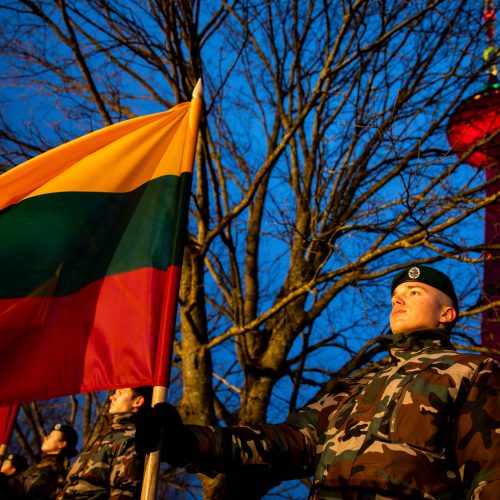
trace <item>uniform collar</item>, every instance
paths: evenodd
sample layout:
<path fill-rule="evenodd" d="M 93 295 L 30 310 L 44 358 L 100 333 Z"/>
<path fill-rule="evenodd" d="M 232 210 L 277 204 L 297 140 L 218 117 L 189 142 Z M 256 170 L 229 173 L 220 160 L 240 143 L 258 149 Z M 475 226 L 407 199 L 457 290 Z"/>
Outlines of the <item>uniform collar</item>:
<path fill-rule="evenodd" d="M 47 454 L 43 453 L 41 458 L 39 464 L 46 464 L 50 463 L 63 462 L 65 458 L 65 455 L 60 453 L 58 454 Z"/>
<path fill-rule="evenodd" d="M 414 330 L 406 333 L 394 334 L 388 335 L 386 338 L 388 342 L 388 347 L 392 358 L 402 359 L 407 359 L 412 356 L 421 352 L 437 348 L 440 349 L 453 349 L 450 339 L 450 334 L 447 330 L 431 328 L 433 329 L 424 329 Z"/>
<path fill-rule="evenodd" d="M 121 426 L 135 423 L 136 419 L 136 413 L 128 412 L 124 413 L 120 413 L 110 414 L 106 415 L 108 424 L 113 425 L 111 426 L 117 425 Z"/>

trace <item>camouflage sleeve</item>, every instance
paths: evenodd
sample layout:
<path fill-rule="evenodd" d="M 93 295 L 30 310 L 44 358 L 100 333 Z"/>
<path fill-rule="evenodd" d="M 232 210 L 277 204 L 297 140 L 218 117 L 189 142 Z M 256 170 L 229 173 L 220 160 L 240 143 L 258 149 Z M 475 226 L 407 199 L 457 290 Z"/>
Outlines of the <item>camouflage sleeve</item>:
<path fill-rule="evenodd" d="M 500 405 L 499 397 L 500 389 L 499 365 L 496 361 L 489 359 L 480 365 L 471 381 L 465 401 L 461 408 L 457 421 L 456 454 L 459 469 L 465 489 L 468 493 L 467 498 L 473 499 L 490 500 L 497 499 L 500 486 Z"/>
<path fill-rule="evenodd" d="M 122 442 L 115 455 L 111 465 L 109 481 L 110 487 L 110 499 L 115 500 L 123 499 L 138 498 L 140 493 L 142 478 L 142 462 L 135 451 L 135 447 L 133 439 Z"/>
<path fill-rule="evenodd" d="M 318 440 L 318 431 L 327 425 L 329 413 L 338 406 L 339 402 L 349 394 L 343 392 L 335 395 L 327 395 L 288 417 L 284 423 L 239 427 L 219 427 L 189 426 L 197 437 L 198 451 L 195 459 L 196 463 L 187 467 L 189 471 L 203 472 L 209 475 L 214 472 L 227 472 L 237 467 L 249 465 L 259 466 L 281 476 L 281 480 L 310 476 L 314 474 L 315 459 Z"/>
<path fill-rule="evenodd" d="M 22 473 L 9 479 L 9 485 L 13 494 L 15 493 L 21 497 L 32 498 L 49 498 L 58 489 L 58 479 L 57 472 L 49 467 L 45 467 L 37 468 L 33 467 Z"/>
<path fill-rule="evenodd" d="M 243 466 L 250 465 L 270 471 L 284 479 L 295 477 L 305 477 L 310 475 L 314 457 L 314 445 L 308 441 L 303 433 L 293 425 L 283 424 L 268 425 L 221 427 L 189 426 L 196 436 L 198 444 L 198 451 L 195 461 L 198 463 L 187 466 L 188 470 L 202 472 L 210 475 L 210 472 L 228 472 Z"/>

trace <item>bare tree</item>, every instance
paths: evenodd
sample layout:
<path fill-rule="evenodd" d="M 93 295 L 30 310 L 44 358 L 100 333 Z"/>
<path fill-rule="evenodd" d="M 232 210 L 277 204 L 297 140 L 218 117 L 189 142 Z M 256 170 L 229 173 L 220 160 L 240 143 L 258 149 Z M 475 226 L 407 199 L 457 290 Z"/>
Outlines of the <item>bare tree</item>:
<path fill-rule="evenodd" d="M 340 378 L 354 374 L 383 358 L 384 347 L 377 337 L 387 332 L 390 276 L 410 263 L 435 263 L 455 279 L 463 308 L 461 321 L 453 339 L 465 349 L 479 350 L 480 310 L 499 304 L 484 305 L 481 293 L 481 263 L 484 250 L 482 211 L 488 204 L 498 203 L 498 194 L 484 196 L 484 174 L 458 160 L 447 145 L 445 130 L 451 112 L 463 98 L 480 89 L 486 71 L 480 57 L 483 42 L 480 7 L 476 0 L 429 0 L 418 2 L 379 0 L 223 0 L 214 2 L 159 0 L 132 3 L 124 0 L 20 0 L 5 3 L 0 48 L 7 66 L 3 84 L 17 87 L 7 94 L 25 102 L 26 116 L 2 116 L 1 137 L 5 169 L 60 142 L 116 121 L 159 110 L 188 99 L 198 78 L 203 78 L 205 93 L 204 114 L 197 155 L 188 242 L 184 257 L 181 288 L 179 334 L 176 339 L 174 367 L 182 376 L 173 393 L 181 393 L 180 408 L 188 423 L 245 425 L 280 418 L 325 390 L 333 390 Z M 205 498 L 239 498 L 242 489 L 257 498 L 274 484 L 270 477 L 258 481 L 221 475 L 201 478 Z"/>

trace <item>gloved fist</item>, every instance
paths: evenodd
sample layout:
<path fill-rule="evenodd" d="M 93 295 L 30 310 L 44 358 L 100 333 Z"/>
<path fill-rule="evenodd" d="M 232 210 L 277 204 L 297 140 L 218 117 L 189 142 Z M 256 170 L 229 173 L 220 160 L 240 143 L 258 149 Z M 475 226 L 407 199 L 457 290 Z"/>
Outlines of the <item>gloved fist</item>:
<path fill-rule="evenodd" d="M 195 436 L 188 426 L 184 424 L 178 412 L 175 407 L 167 403 L 158 403 L 153 408 L 149 408 L 140 415 L 138 413 L 136 436 L 136 449 L 139 454 L 142 454 L 158 450 L 161 442 L 161 448 L 160 459 L 174 466 L 183 466 L 192 461 L 193 461 L 197 448 L 197 441 Z"/>
<path fill-rule="evenodd" d="M 144 407 L 136 414 L 136 426 L 135 445 L 136 451 L 140 456 L 158 450 L 159 448 L 163 432 L 162 428 L 162 424 L 153 408 L 149 407 Z"/>

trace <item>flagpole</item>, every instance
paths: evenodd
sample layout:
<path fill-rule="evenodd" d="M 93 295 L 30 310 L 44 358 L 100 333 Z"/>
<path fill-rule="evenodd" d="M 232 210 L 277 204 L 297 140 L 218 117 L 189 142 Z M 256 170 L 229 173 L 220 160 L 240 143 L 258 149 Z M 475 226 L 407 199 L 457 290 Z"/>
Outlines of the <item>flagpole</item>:
<path fill-rule="evenodd" d="M 200 78 L 193 90 L 192 97 L 191 106 L 189 114 L 189 130 L 182 161 L 181 172 L 192 172 L 194 167 L 195 154 L 201 110 L 202 88 L 202 82 Z M 165 350 L 169 361 L 171 359 L 173 342 L 180 276 L 180 270 L 171 276 L 167 287 L 167 295 L 171 294 L 174 290 L 176 296 L 174 301 L 170 298 L 165 299 L 166 305 L 164 313 L 164 320 L 161 325 L 160 329 L 171 332 L 168 345 L 159 345 L 157 350 Z M 141 496 L 141 500 L 156 500 L 158 487 L 158 478 L 160 459 L 160 450 L 147 454 L 145 458 L 144 472 Z M 153 392 L 151 405 L 166 401 L 167 397 L 167 386 L 159 385 L 153 386 Z M 167 385 L 168 383 L 170 365 L 163 367 L 168 371 L 167 376 Z"/>

